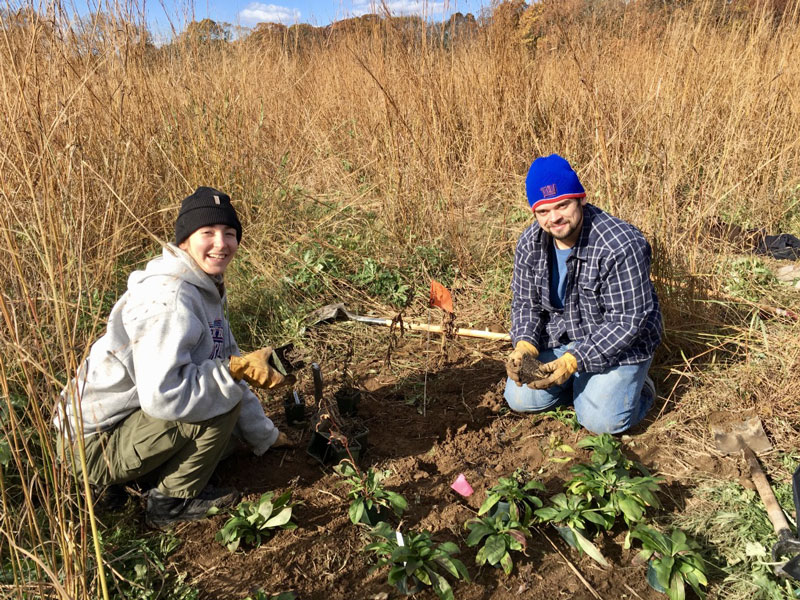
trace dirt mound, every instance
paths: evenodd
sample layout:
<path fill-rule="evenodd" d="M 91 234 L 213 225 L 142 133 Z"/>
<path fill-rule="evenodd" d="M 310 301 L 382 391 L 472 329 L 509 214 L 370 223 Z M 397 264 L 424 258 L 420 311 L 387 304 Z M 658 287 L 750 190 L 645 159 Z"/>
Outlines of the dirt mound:
<path fill-rule="evenodd" d="M 430 530 L 437 541 L 454 540 L 461 548 L 460 557 L 468 568 L 473 582 L 454 584 L 455 596 L 460 599 L 553 598 L 588 598 L 659 597 L 645 584 L 643 567 L 631 565 L 631 553 L 622 550 L 620 533 L 609 533 L 596 541 L 615 567 L 607 572 L 569 548 L 550 527 L 536 530 L 525 555 L 515 555 L 515 571 L 507 578 L 500 569 L 475 566 L 475 549 L 466 547 L 464 523 L 475 515 L 489 487 L 521 466 L 546 485 L 549 494 L 559 491 L 573 462 L 589 458 L 579 450 L 572 454 L 559 450 L 561 443 L 573 447 L 586 434 L 552 418 L 509 414 L 502 397 L 506 373 L 501 359 L 463 349 L 446 357 L 444 366 L 432 372 L 398 378 L 396 370 L 382 369 L 376 373 L 374 361 L 353 368 L 363 382 L 359 416 L 369 429 L 368 449 L 360 464 L 393 471 L 385 486 L 404 495 L 410 504 L 403 518 L 403 527 Z M 294 489 L 294 499 L 303 502 L 295 510 L 296 531 L 281 531 L 259 548 L 231 554 L 213 538 L 224 522 L 224 516 L 182 526 L 177 533 L 184 542 L 171 561 L 179 572 L 188 572 L 190 582 L 202 590 L 201 599 L 243 598 L 259 588 L 271 593 L 293 589 L 302 599 L 349 600 L 353 598 L 385 598 L 398 593 L 386 583 L 386 571 L 371 572 L 372 559 L 360 551 L 367 544 L 363 529 L 349 523 L 345 493 L 332 471 L 305 453 L 312 431 L 310 425 L 302 429 L 285 428 L 297 443 L 294 449 L 269 452 L 261 459 L 242 453 L 223 462 L 216 472 L 220 483 L 237 486 L 250 500 L 269 490 Z M 476 491 L 468 500 L 455 495 L 449 485 L 463 472 Z M 279 426 L 284 427 L 282 406 L 275 397 L 268 407 Z M 653 456 L 643 437 L 637 438 L 636 453 Z M 551 460 L 571 456 L 571 461 Z M 419 597 L 435 597 L 431 591 Z M 310 388 L 304 396 L 314 397 Z"/>

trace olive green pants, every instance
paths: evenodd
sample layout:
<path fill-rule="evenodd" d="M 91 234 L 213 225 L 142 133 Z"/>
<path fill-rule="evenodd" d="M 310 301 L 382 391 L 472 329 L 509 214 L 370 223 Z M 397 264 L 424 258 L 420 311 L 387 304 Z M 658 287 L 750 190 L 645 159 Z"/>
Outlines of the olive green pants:
<path fill-rule="evenodd" d="M 88 479 L 94 485 L 105 485 L 125 483 L 148 475 L 155 476 L 155 487 L 165 495 L 178 498 L 193 498 L 205 487 L 218 463 L 228 451 L 232 433 L 238 418 L 241 405 L 239 404 L 229 412 L 199 423 L 189 423 L 156 419 L 138 410 L 133 413 L 111 430 L 85 438 L 85 445 Z M 79 463 L 75 472 L 81 472 Z"/>

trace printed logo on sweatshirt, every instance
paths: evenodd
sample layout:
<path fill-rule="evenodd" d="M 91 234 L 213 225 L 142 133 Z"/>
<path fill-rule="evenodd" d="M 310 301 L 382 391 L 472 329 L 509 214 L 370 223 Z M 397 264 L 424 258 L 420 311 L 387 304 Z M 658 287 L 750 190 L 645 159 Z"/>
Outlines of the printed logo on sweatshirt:
<path fill-rule="evenodd" d="M 223 357 L 224 343 L 224 337 L 223 322 L 221 319 L 217 319 L 209 324 L 210 331 L 213 342 L 213 349 L 211 357 L 209 358 L 214 359 Z"/>

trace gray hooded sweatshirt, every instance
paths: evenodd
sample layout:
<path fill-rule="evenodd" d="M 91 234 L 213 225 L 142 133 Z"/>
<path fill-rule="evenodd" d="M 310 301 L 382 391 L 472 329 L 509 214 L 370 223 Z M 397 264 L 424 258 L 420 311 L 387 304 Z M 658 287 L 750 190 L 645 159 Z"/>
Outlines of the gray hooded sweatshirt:
<path fill-rule="evenodd" d="M 54 421 L 57 428 L 74 440 L 78 432 L 73 405 L 73 398 L 82 417 L 84 435 L 89 436 L 112 428 L 137 409 L 157 419 L 195 423 L 226 413 L 241 402 L 242 406 L 235 433 L 252 447 L 254 454 L 261 455 L 275 442 L 279 433 L 246 383 L 234 380 L 224 362 L 232 355 L 241 355 L 225 315 L 226 298 L 221 295 L 215 283 L 188 254 L 170 243 L 164 249 L 161 257 L 151 260 L 143 271 L 135 271 L 129 277 L 127 290 L 111 311 L 105 335 L 94 343 L 87 359 L 62 393 Z"/>

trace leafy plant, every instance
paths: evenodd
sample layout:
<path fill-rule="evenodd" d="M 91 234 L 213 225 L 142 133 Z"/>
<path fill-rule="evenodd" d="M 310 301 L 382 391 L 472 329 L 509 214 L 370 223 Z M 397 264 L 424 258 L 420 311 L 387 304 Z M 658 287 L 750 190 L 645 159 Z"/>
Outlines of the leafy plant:
<path fill-rule="evenodd" d="M 464 525 L 471 531 L 466 542 L 469 547 L 474 547 L 483 541 L 483 545 L 476 555 L 476 564 L 481 565 L 488 563 L 493 566 L 501 566 L 506 574 L 510 574 L 513 568 L 513 562 L 509 551 L 520 551 L 524 553 L 527 545 L 526 539 L 530 534 L 529 529 L 511 516 L 498 514 L 494 516 L 487 516 L 469 521 Z"/>
<path fill-rule="evenodd" d="M 442 573 L 448 573 L 457 580 L 463 579 L 469 582 L 469 576 L 466 568 L 461 561 L 453 556 L 459 552 L 458 546 L 454 542 L 434 543 L 429 532 L 425 531 L 404 535 L 394 531 L 388 523 L 381 522 L 371 530 L 372 541 L 364 550 L 375 554 L 379 559 L 371 571 L 385 566 L 389 566 L 388 583 L 397 586 L 399 590 L 405 593 L 414 593 L 424 586 L 431 586 L 441 600 L 453 600 L 454 596 L 451 585 Z"/>
<path fill-rule="evenodd" d="M 686 534 L 681 529 L 673 529 L 669 536 L 645 525 L 639 525 L 631 533 L 631 537 L 641 540 L 643 548 L 638 555 L 638 559 L 644 562 L 649 561 L 656 574 L 657 583 L 671 600 L 683 600 L 685 596 L 685 588 L 687 583 L 701 599 L 705 597 L 704 587 L 708 584 L 705 569 L 705 562 L 699 553 L 697 544 L 687 538 Z"/>
<path fill-rule="evenodd" d="M 522 524 L 526 527 L 530 525 L 536 509 L 541 508 L 543 504 L 540 498 L 531 492 L 536 491 L 545 491 L 544 485 L 536 480 L 529 480 L 524 470 L 519 468 L 509 477 L 502 477 L 498 479 L 498 483 L 488 490 L 486 499 L 481 506 L 478 512 L 479 516 L 487 513 L 501 501 L 509 503 L 509 518 Z"/>
<path fill-rule="evenodd" d="M 7 439 L 2 439 L 0 442 L 0 464 L 4 467 L 8 465 L 11 462 L 12 458 L 11 450 Z"/>
<path fill-rule="evenodd" d="M 370 511 L 376 507 L 383 507 L 392 510 L 399 518 L 407 507 L 407 501 L 402 495 L 385 489 L 382 483 L 392 472 L 388 470 L 382 471 L 376 471 L 370 468 L 363 472 L 357 469 L 351 461 L 346 460 L 334 467 L 334 471 L 345 480 L 340 483 L 350 486 L 348 497 L 351 501 L 349 512 L 350 519 L 354 523 L 360 523 L 365 512 Z"/>
<path fill-rule="evenodd" d="M 636 468 L 645 474 L 649 474 L 641 465 L 629 459 L 623 454 L 621 441 L 609 434 L 605 433 L 600 435 L 586 436 L 577 443 L 577 448 L 588 449 L 592 449 L 591 459 L 592 463 L 601 465 L 608 464 L 613 464 L 628 470 Z"/>
<path fill-rule="evenodd" d="M 396 306 L 405 306 L 413 295 L 413 289 L 407 282 L 407 274 L 398 269 L 391 269 L 372 258 L 365 258 L 360 271 L 350 277 L 352 282 L 364 288 L 370 293 Z"/>
<path fill-rule="evenodd" d="M 760 257 L 739 257 L 726 264 L 721 264 L 719 268 L 720 273 L 723 277 L 725 292 L 730 295 L 752 301 L 757 301 L 761 299 L 764 289 L 777 281 L 776 277 Z"/>
<path fill-rule="evenodd" d="M 304 290 L 307 294 L 318 293 L 325 287 L 325 277 L 338 276 L 340 268 L 339 261 L 332 253 L 316 242 L 307 247 L 303 247 L 297 244 L 292 245 L 289 249 L 290 253 L 298 258 L 287 266 L 290 274 L 286 280 L 293 285 Z"/>
<path fill-rule="evenodd" d="M 621 450 L 621 443 L 607 433 L 599 436 L 589 436 L 578 443 L 579 448 L 592 448 L 591 463 L 575 465 L 569 470 L 576 476 L 565 486 L 568 492 L 585 498 L 591 505 L 601 509 L 606 509 L 609 514 L 617 515 L 621 514 L 628 527 L 642 520 L 648 507 L 660 507 L 660 503 L 655 494 L 664 478 L 651 476 L 644 466 L 625 457 Z M 632 469 L 645 473 L 640 476 L 632 475 Z"/>
<path fill-rule="evenodd" d="M 292 511 L 296 503 L 291 503 L 291 489 L 273 500 L 273 492 L 265 492 L 257 502 L 244 501 L 230 511 L 231 516 L 220 531 L 216 534 L 215 539 L 224 545 L 231 552 L 236 551 L 242 543 L 251 546 L 257 547 L 277 529 L 294 530 L 298 525 L 291 521 Z M 209 514 L 215 514 L 218 510 L 212 510 Z"/>
<path fill-rule="evenodd" d="M 703 555 L 707 565 L 719 570 L 715 577 L 714 596 L 733 600 L 782 600 L 789 598 L 800 597 L 800 586 L 795 580 L 775 578 L 769 550 L 775 540 L 775 532 L 756 491 L 742 488 L 738 483 L 709 478 L 699 480 L 692 492 L 697 502 L 692 510 L 671 515 L 670 524 L 692 535 L 703 547 Z M 788 513 L 792 504 L 792 482 L 776 480 L 774 484 L 776 496 Z"/>
<path fill-rule="evenodd" d="M 579 551 L 584 551 L 591 557 L 603 566 L 609 566 L 599 550 L 587 537 L 590 523 L 601 529 L 609 529 L 614 523 L 614 514 L 606 507 L 592 507 L 584 497 L 572 494 L 559 493 L 550 498 L 551 506 L 536 510 L 535 514 L 544 522 L 549 522 L 558 527 L 567 527 L 574 537 L 575 544 Z"/>
<path fill-rule="evenodd" d="M 649 476 L 631 477 L 625 469 L 619 468 L 612 463 L 602 465 L 584 464 L 573 466 L 570 471 L 576 475 L 567 485 L 568 492 L 586 498 L 592 505 L 602 509 L 609 509 L 609 513 L 616 515 L 622 514 L 624 521 L 630 526 L 643 520 L 647 507 L 660 507 L 660 503 L 654 493 L 658 490 L 664 478 Z"/>

